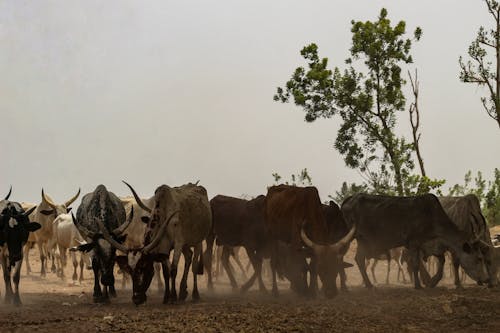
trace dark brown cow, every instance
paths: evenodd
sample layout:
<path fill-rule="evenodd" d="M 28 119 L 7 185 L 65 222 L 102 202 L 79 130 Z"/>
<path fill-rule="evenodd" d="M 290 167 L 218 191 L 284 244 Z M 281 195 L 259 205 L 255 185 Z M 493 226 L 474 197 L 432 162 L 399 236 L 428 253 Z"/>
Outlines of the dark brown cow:
<path fill-rule="evenodd" d="M 315 187 L 300 187 L 285 185 L 281 185 L 268 188 L 266 207 L 266 222 L 270 236 L 275 240 L 288 245 L 293 258 L 292 264 L 287 267 L 292 284 L 292 288 L 301 293 L 307 292 L 307 264 L 305 258 L 306 254 L 303 250 L 303 243 L 313 251 L 311 266 L 311 288 L 314 292 L 317 271 L 323 284 L 325 295 L 332 298 L 337 292 L 335 280 L 339 269 L 343 263 L 342 259 L 354 234 L 355 227 L 346 235 L 334 244 L 328 244 L 328 227 L 322 207 L 318 192 Z M 283 245 L 274 241 L 271 261 L 273 280 L 273 294 L 277 295 L 276 271 L 280 261 L 285 259 L 279 257 L 278 247 Z M 307 228 L 307 235 L 303 227 Z"/>
<path fill-rule="evenodd" d="M 250 279 L 243 285 L 241 291 L 243 292 L 249 289 L 258 278 L 259 290 L 266 291 L 261 277 L 262 261 L 265 256 L 269 256 L 268 246 L 269 240 L 265 231 L 264 215 L 265 213 L 265 196 L 261 195 L 256 198 L 251 200 L 246 200 L 222 195 L 218 195 L 209 201 L 212 209 L 213 229 L 213 233 L 207 237 L 207 257 L 208 283 L 208 288 L 213 288 L 211 276 L 211 262 L 214 239 L 216 237 L 218 245 L 223 245 L 222 261 L 225 269 L 231 282 L 233 289 L 237 289 L 237 284 L 229 266 L 229 257 L 231 247 L 240 246 L 244 247 L 251 262 L 254 269 L 254 273 Z"/>

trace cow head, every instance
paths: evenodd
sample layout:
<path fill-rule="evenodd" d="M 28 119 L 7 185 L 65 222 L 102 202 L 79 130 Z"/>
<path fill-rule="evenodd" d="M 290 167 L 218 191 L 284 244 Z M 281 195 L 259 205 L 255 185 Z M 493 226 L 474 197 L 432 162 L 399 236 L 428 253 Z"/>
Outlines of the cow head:
<path fill-rule="evenodd" d="M 459 250 L 457 254 L 459 258 L 460 264 L 464 269 L 467 274 L 473 279 L 478 282 L 483 283 L 488 283 L 490 278 L 487 268 L 487 257 L 485 254 L 485 248 L 489 245 L 478 239 L 471 242 L 464 242 Z"/>
<path fill-rule="evenodd" d="M 7 246 L 9 258 L 9 262 L 11 266 L 16 262 L 22 259 L 22 250 L 24 245 L 28 239 L 29 233 L 37 230 L 41 227 L 39 223 L 29 221 L 28 215 L 35 210 L 36 206 L 25 212 L 18 203 L 8 202 L 4 209 L 0 213 L 0 247 L 7 243 Z"/>
<path fill-rule="evenodd" d="M 312 249 L 318 274 L 323 284 L 323 289 L 326 296 L 330 298 L 335 296 L 337 292 L 336 283 L 336 278 L 340 267 L 351 267 L 352 265 L 343 262 L 343 258 L 354 236 L 355 230 L 355 226 L 353 226 L 349 232 L 340 240 L 334 244 L 324 245 L 318 244 L 309 239 L 304 230 L 304 228 L 301 229 L 301 237 L 305 245 Z"/>
<path fill-rule="evenodd" d="M 128 220 L 119 227 L 110 232 L 108 231 L 103 222 L 104 217 L 96 218 L 95 221 L 98 226 L 98 232 L 93 232 L 87 229 L 79 223 L 72 213 L 71 215 L 74 223 L 81 235 L 84 235 L 92 240 L 88 243 L 82 244 L 73 249 L 84 252 L 92 252 L 92 261 L 100 267 L 102 271 L 101 284 L 108 286 L 114 284 L 114 278 L 113 271 L 116 255 L 116 249 L 126 252 L 127 248 L 122 244 L 125 240 L 126 236 L 124 232 L 131 222 L 133 218 L 133 208 L 130 214 Z"/>
<path fill-rule="evenodd" d="M 62 204 L 58 204 L 54 203 L 50 197 L 45 194 L 43 188 L 42 191 L 42 203 L 45 207 L 49 207 L 48 209 L 44 209 L 40 211 L 41 214 L 49 216 L 52 215 L 55 217 L 60 216 L 58 215 L 69 213 L 71 210 L 70 206 L 78 197 L 80 193 L 80 188 L 77 193 L 77 194 Z"/>
<path fill-rule="evenodd" d="M 307 253 L 303 250 L 297 250 L 291 245 L 277 239 L 275 247 L 277 251 L 276 262 L 276 270 L 281 280 L 284 277 L 290 281 L 292 290 L 301 295 L 305 295 L 308 289 L 307 284 L 307 275 L 308 267 L 306 259 Z"/>

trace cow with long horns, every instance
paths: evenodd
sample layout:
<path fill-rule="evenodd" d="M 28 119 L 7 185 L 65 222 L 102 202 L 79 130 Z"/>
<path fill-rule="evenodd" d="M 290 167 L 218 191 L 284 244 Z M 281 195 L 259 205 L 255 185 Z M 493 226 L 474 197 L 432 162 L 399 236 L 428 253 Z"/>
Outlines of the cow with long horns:
<path fill-rule="evenodd" d="M 82 198 L 82 202 L 78 209 L 76 219 L 73 215 L 73 220 L 81 235 L 86 239 L 87 243 L 79 246 L 72 250 L 77 250 L 85 252 L 90 252 L 94 277 L 94 289 L 93 298 L 95 303 L 109 302 L 109 296 L 116 297 L 116 292 L 114 286 L 114 276 L 113 271 L 117 248 L 121 248 L 125 237 L 124 232 L 132 220 L 133 212 L 130 214 L 130 218 L 126 221 L 126 215 L 125 210 L 119 198 L 113 193 L 108 191 L 104 185 L 99 185 L 92 193 L 88 193 Z M 102 292 L 100 282 L 104 287 L 104 293 Z"/>
<path fill-rule="evenodd" d="M 278 294 L 276 278 L 276 274 L 283 262 L 287 263 L 285 267 L 292 283 L 292 288 L 301 293 L 305 293 L 310 290 L 314 292 L 317 288 L 317 274 L 322 281 L 324 293 L 328 298 L 337 295 L 336 278 L 340 269 L 345 265 L 343 258 L 354 235 L 355 225 L 335 243 L 329 243 L 329 230 L 317 189 L 313 187 L 301 187 L 285 185 L 268 187 L 266 203 L 266 223 L 271 237 L 275 239 L 275 248 L 272 252 L 273 290 L 274 295 Z M 303 244 L 312 251 L 311 263 L 308 268 L 305 258 L 307 253 L 303 249 Z M 284 247 L 289 246 L 287 258 L 280 257 L 280 253 L 287 253 L 279 250 L 278 246 Z M 309 290 L 307 285 L 307 269 L 311 270 L 311 285 Z"/>
<path fill-rule="evenodd" d="M 7 201 L 10 195 L 10 191 L 6 198 L 0 202 L 0 263 L 3 268 L 6 294 L 5 295 L 5 302 L 8 303 L 12 302 L 15 306 L 21 304 L 19 293 L 20 272 L 23 258 L 23 246 L 28 239 L 28 234 L 40 228 L 40 224 L 29 221 L 28 216 L 36 207 L 33 207 L 29 210 L 25 212 L 19 203 Z M 12 281 L 14 285 L 14 292 L 12 288 Z"/>
<path fill-rule="evenodd" d="M 144 204 L 133 188 L 129 184 L 125 183 L 130 189 L 140 207 L 151 214 L 143 219 L 147 226 L 143 248 L 137 249 L 119 248 L 128 255 L 117 258 L 121 267 L 129 271 L 133 279 L 133 302 L 138 306 L 146 301 L 146 292 L 151 282 L 154 273 L 153 264 L 156 260 L 161 262 L 165 283 L 164 303 L 177 301 L 176 282 L 177 268 L 181 252 L 185 257 L 185 266 L 179 290 L 179 299 L 184 300 L 187 296 L 187 279 L 189 268 L 192 262 L 193 280 L 193 289 L 192 296 L 194 300 L 200 299 L 197 284 L 197 274 L 203 274 L 202 247 L 202 242 L 208 234 L 212 227 L 212 218 L 210 206 L 205 188 L 191 183 L 177 187 L 170 187 L 166 185 L 159 186 L 155 191 L 153 209 Z M 172 249 L 174 250 L 173 260 L 171 264 L 168 263 L 169 255 Z M 194 257 L 191 249 L 194 248 Z M 171 283 L 169 288 L 169 278 Z"/>
<path fill-rule="evenodd" d="M 76 195 L 61 204 L 56 203 L 42 190 L 41 195 L 42 199 L 41 203 L 37 206 L 35 211 L 30 215 L 30 219 L 41 224 L 41 228 L 34 233 L 34 239 L 38 247 L 41 261 L 41 275 L 43 278 L 46 274 L 46 260 L 50 255 L 52 258 L 51 272 L 56 272 L 55 258 L 53 251 L 54 249 L 49 248 L 49 243 L 53 237 L 53 222 L 58 215 L 69 213 L 71 209 L 70 206 L 78 197 L 80 193 L 80 188 L 76 194 Z M 28 261 L 26 263 L 28 275 L 31 271 L 31 268 Z M 29 246 L 26 246 L 24 255 L 29 256 Z"/>

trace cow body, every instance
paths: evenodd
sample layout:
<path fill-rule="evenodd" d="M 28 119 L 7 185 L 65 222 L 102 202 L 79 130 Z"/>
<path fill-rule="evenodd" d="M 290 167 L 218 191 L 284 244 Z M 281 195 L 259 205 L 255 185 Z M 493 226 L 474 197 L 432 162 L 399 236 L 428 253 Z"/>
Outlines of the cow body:
<path fill-rule="evenodd" d="M 230 280 L 233 289 L 237 288 L 237 284 L 230 268 L 229 259 L 233 247 L 241 246 L 245 248 L 247 254 L 254 269 L 254 273 L 250 279 L 243 285 L 242 291 L 248 290 L 257 278 L 260 291 L 265 291 L 265 287 L 263 283 L 261 274 L 263 257 L 269 257 L 269 240 L 265 228 L 265 196 L 261 195 L 254 199 L 248 200 L 220 195 L 218 195 L 210 200 L 213 220 L 213 231 L 207 239 L 207 253 L 205 257 L 210 262 L 207 264 L 208 270 L 208 288 L 212 288 L 211 268 L 212 264 L 211 262 L 214 239 L 216 237 L 218 245 L 223 245 L 222 256 L 222 262 Z"/>
<path fill-rule="evenodd" d="M 311 272 L 311 284 L 310 289 L 314 292 L 317 288 L 317 273 L 323 284 L 323 289 L 327 297 L 332 297 L 337 294 L 336 279 L 339 269 L 343 264 L 342 258 L 346 251 L 354 232 L 354 228 L 350 232 L 337 242 L 333 244 L 330 243 L 328 226 L 317 189 L 313 187 L 300 187 L 285 185 L 271 186 L 267 191 L 266 210 L 266 223 L 270 237 L 274 238 L 271 263 L 273 278 L 273 294 L 277 295 L 276 273 L 280 266 L 287 268 L 287 272 L 292 283 L 292 288 L 300 293 L 306 293 L 309 289 L 307 285 L 307 276 L 308 266 L 305 258 L 307 253 L 303 248 L 303 243 L 313 252 L 310 266 Z M 291 258 L 282 254 L 287 252 L 291 254 Z"/>
<path fill-rule="evenodd" d="M 6 294 L 5 295 L 5 303 L 12 303 L 19 306 L 21 303 L 19 292 L 20 272 L 23 259 L 23 245 L 27 242 L 30 232 L 33 232 L 40 228 L 40 224 L 34 222 L 30 222 L 28 216 L 33 210 L 25 212 L 19 203 L 6 200 L 0 201 L 0 263 L 3 269 L 3 273 L 4 277 Z M 14 291 L 12 287 L 12 282 L 14 285 Z"/>
<path fill-rule="evenodd" d="M 192 267 L 193 275 L 193 299 L 199 299 L 197 284 L 197 274 L 202 274 L 203 270 L 202 258 L 202 242 L 208 235 L 212 227 L 212 215 L 206 191 L 204 187 L 189 183 L 178 187 L 161 186 L 156 189 L 152 209 L 145 205 L 131 186 L 127 184 L 131 190 L 138 204 L 151 214 L 145 221 L 148 225 L 146 230 L 144 248 L 138 251 L 124 248 L 127 253 L 126 264 L 122 263 L 131 274 L 133 278 L 133 301 L 136 305 L 146 301 L 146 292 L 151 282 L 153 275 L 153 261 L 161 261 L 165 284 L 164 303 L 177 301 L 176 282 L 177 268 L 181 253 L 185 259 L 185 267 L 180 286 L 179 299 L 184 300 L 187 296 L 187 278 L 189 267 Z M 168 263 L 170 251 L 174 251 L 172 262 Z M 194 248 L 194 257 L 191 249 Z M 171 285 L 169 289 L 169 278 Z"/>
<path fill-rule="evenodd" d="M 99 185 L 94 191 L 85 195 L 77 211 L 77 215 L 74 221 L 77 228 L 88 244 L 78 245 L 78 250 L 90 253 L 94 275 L 94 302 L 100 303 L 109 301 L 109 296 L 115 296 L 114 279 L 113 271 L 116 253 L 116 248 L 121 246 L 124 239 L 123 232 L 130 223 L 130 219 L 126 222 L 126 217 L 125 210 L 119 198 L 113 193 L 108 191 L 104 185 Z M 105 287 L 101 291 L 101 283 Z"/>
<path fill-rule="evenodd" d="M 465 196 L 453 197 L 439 197 L 439 201 L 446 213 L 459 230 L 463 233 L 469 242 L 479 240 L 482 245 L 480 250 L 484 256 L 489 277 L 489 286 L 497 285 L 496 270 L 496 266 L 491 264 L 491 258 L 493 246 L 488 228 L 484 217 L 482 214 L 479 201 L 475 195 L 470 194 Z M 436 274 L 431 281 L 431 286 L 435 286 L 443 277 L 445 253 L 449 249 L 444 243 L 439 240 L 434 240 L 424 244 L 422 250 L 425 258 L 432 255 L 436 256 L 438 260 L 438 266 Z M 455 278 L 454 281 L 457 288 L 461 288 L 461 283 L 458 272 L 459 264 L 459 259 L 456 254 L 452 254 L 452 260 Z"/>
<path fill-rule="evenodd" d="M 72 219 L 71 214 L 61 214 L 53 221 L 53 238 L 49 244 L 49 248 L 57 247 L 55 255 L 58 266 L 58 273 L 62 279 L 65 277 L 64 270 L 67 264 L 67 255 L 68 249 L 76 247 L 85 243 L 85 241 L 77 229 Z M 73 267 L 73 273 L 72 277 L 73 281 L 79 280 L 80 282 L 83 281 L 83 270 L 86 263 L 89 266 L 89 259 L 87 254 L 83 252 L 80 255 L 79 261 L 77 260 L 75 251 L 70 251 Z M 77 269 L 78 265 L 80 268 L 80 274 L 78 279 Z"/>
<path fill-rule="evenodd" d="M 438 239 L 449 247 L 458 257 L 460 261 L 469 274 L 481 280 L 485 280 L 486 276 L 481 255 L 477 248 L 478 244 L 468 243 L 468 239 L 455 225 L 446 214 L 435 196 L 431 194 L 413 197 L 402 197 L 382 196 L 363 194 L 357 194 L 346 199 L 342 205 L 341 209 L 348 224 L 357 224 L 356 236 L 358 247 L 355 258 L 366 286 L 370 288 L 372 285 L 366 273 L 365 259 L 385 253 L 392 248 L 403 246 L 408 247 L 414 278 L 415 288 L 421 288 L 418 271 L 420 261 L 419 256 L 423 245 L 430 240 Z"/>

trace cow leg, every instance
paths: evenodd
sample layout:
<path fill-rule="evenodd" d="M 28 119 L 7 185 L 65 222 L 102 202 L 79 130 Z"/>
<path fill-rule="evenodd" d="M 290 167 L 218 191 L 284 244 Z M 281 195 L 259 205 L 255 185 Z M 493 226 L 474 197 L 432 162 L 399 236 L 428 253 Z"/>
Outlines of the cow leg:
<path fill-rule="evenodd" d="M 314 255 L 311 258 L 309 266 L 310 278 L 309 289 L 309 293 L 312 298 L 316 297 L 318 290 L 318 282 L 317 265 L 317 261 Z M 307 272 L 305 272 L 306 282 L 306 287 L 307 285 Z"/>
<path fill-rule="evenodd" d="M 169 262 L 167 258 L 166 260 L 165 260 L 161 262 L 162 272 L 165 283 L 165 288 L 163 300 L 163 304 L 168 304 L 169 302 L 170 291 L 169 284 L 170 271 Z"/>
<path fill-rule="evenodd" d="M 241 262 L 240 259 L 239 253 L 240 247 L 237 247 L 233 249 L 233 258 L 242 273 L 244 278 L 247 279 L 246 271 Z"/>
<path fill-rule="evenodd" d="M 174 252 L 172 264 L 170 268 L 171 289 L 170 292 L 169 297 L 169 301 L 173 303 L 177 301 L 176 282 L 177 271 L 179 259 L 182 252 L 182 248 L 177 245 L 176 245 L 174 249 Z"/>
<path fill-rule="evenodd" d="M 229 261 L 230 253 L 230 248 L 226 246 L 223 246 L 221 259 L 222 263 L 223 266 L 230 280 L 230 281 L 233 291 L 237 289 L 238 287 L 237 283 L 233 275 L 232 269 Z"/>
<path fill-rule="evenodd" d="M 13 303 L 16 307 L 22 304 L 20 298 L 19 292 L 20 272 L 21 274 L 22 259 L 15 263 L 14 270 L 13 278 L 14 286 L 13 299 Z"/>
<path fill-rule="evenodd" d="M 161 264 L 157 262 L 154 263 L 155 277 L 157 281 L 157 289 L 160 294 L 164 292 L 164 285 L 161 276 Z"/>
<path fill-rule="evenodd" d="M 38 241 L 37 244 L 39 251 L 40 258 L 41 264 L 41 277 L 45 277 L 46 275 L 45 264 L 46 266 L 46 258 L 45 254 L 44 247 L 41 241 Z"/>
<path fill-rule="evenodd" d="M 26 269 L 27 275 L 30 275 L 31 271 L 31 267 L 29 261 L 29 254 L 31 247 L 35 244 L 31 242 L 27 242 L 24 247 L 24 256 L 26 265 Z"/>
<path fill-rule="evenodd" d="M 221 259 L 222 255 L 223 247 L 222 245 L 217 245 L 215 253 L 215 276 L 217 281 L 222 271 L 221 266 Z"/>
<path fill-rule="evenodd" d="M 249 263 L 253 266 L 254 272 L 250 278 L 241 288 L 241 292 L 243 293 L 247 292 L 250 287 L 254 284 L 256 277 L 258 280 L 259 286 L 259 290 L 264 293 L 267 292 L 264 284 L 262 280 L 262 260 L 261 256 L 251 249 L 245 248 L 246 251 L 249 258 Z"/>
<path fill-rule="evenodd" d="M 85 262 L 85 255 L 84 253 L 80 253 L 80 260 L 79 264 L 80 268 L 80 277 L 79 279 L 80 285 L 84 278 L 83 274 Z M 72 252 L 73 254 L 73 251 Z"/>
<path fill-rule="evenodd" d="M 403 283 L 407 283 L 404 271 L 402 261 L 402 257 L 400 252 L 397 258 L 396 257 L 396 262 L 398 266 L 398 276 L 397 278 L 399 283 L 400 279 L 400 273 L 402 276 Z"/>
<path fill-rule="evenodd" d="M 193 301 L 198 301 L 200 298 L 197 283 L 197 276 L 203 274 L 202 250 L 202 243 L 200 242 L 199 244 L 195 246 L 194 251 L 193 262 L 192 262 L 193 284 L 193 288 L 192 297 Z"/>
<path fill-rule="evenodd" d="M 414 281 L 414 285 L 415 289 L 422 289 L 422 288 L 419 277 L 419 270 L 421 264 L 420 255 L 418 248 L 409 246 L 410 266 L 411 264 L 412 268 Z"/>
<path fill-rule="evenodd" d="M 190 266 L 191 266 L 193 258 L 193 251 L 188 247 L 190 246 L 185 246 L 183 249 L 183 254 L 185 263 L 184 268 L 184 269 L 181 281 L 179 288 L 179 298 L 177 298 L 181 301 L 184 301 L 187 297 L 188 294 L 187 289 L 187 280 Z"/>
<path fill-rule="evenodd" d="M 431 281 L 429 285 L 430 288 L 434 288 L 439 282 L 443 277 L 444 268 L 445 260 L 444 254 L 440 254 L 442 255 L 436 255 L 437 260 L 437 266 L 436 273 L 431 279 Z"/>
<path fill-rule="evenodd" d="M 1 266 L 3 267 L 3 273 L 5 285 L 5 294 L 4 301 L 7 305 L 11 302 L 13 294 L 12 292 L 11 279 L 11 269 L 8 264 L 6 256 L 0 253 Z"/>
<path fill-rule="evenodd" d="M 55 246 L 48 243 L 47 244 L 47 253 L 50 254 L 51 258 L 51 272 L 53 273 L 57 273 L 56 261 L 55 252 Z"/>
<path fill-rule="evenodd" d="M 215 235 L 212 231 L 206 238 L 206 249 L 203 257 L 205 269 L 207 270 L 207 287 L 209 291 L 213 291 L 213 281 L 212 272 L 213 252 L 213 248 L 215 240 Z"/>
<path fill-rule="evenodd" d="M 73 266 L 73 272 L 72 279 L 75 283 L 78 278 L 77 270 L 78 266 L 78 262 L 75 251 L 71 251 L 70 255 L 71 255 L 72 262 Z"/>
<path fill-rule="evenodd" d="M 391 259 L 392 259 L 391 256 L 390 251 L 387 251 L 386 255 L 387 257 L 387 271 L 386 280 L 386 284 L 389 284 L 389 277 L 390 273 Z"/>
<path fill-rule="evenodd" d="M 458 257 L 452 255 L 453 270 L 454 276 L 454 283 L 457 289 L 462 289 L 462 287 L 459 275 L 459 269 L 460 265 Z"/>
<path fill-rule="evenodd" d="M 371 263 L 370 270 L 372 274 L 373 283 L 378 284 L 375 273 L 375 269 L 378 263 L 378 259 L 377 258 L 373 258 L 373 261 Z M 368 262 L 369 264 L 367 265 L 370 265 L 370 260 Z"/>
<path fill-rule="evenodd" d="M 279 295 L 277 284 L 277 263 L 275 258 L 272 258 L 271 260 L 271 264 L 272 282 L 272 293 L 274 297 L 278 297 Z"/>
<path fill-rule="evenodd" d="M 369 278 L 366 272 L 366 256 L 365 256 L 363 247 L 358 244 L 358 248 L 355 256 L 355 260 L 358 266 L 360 272 L 362 276 L 364 283 L 367 288 L 372 288 L 373 286 L 369 279 Z"/>
<path fill-rule="evenodd" d="M 97 258 L 92 258 L 92 267 L 94 274 L 94 286 L 93 299 L 94 303 L 101 303 L 104 301 L 102 292 L 100 284 L 100 267 Z"/>
<path fill-rule="evenodd" d="M 347 280 L 345 269 L 344 267 L 340 267 L 338 273 L 340 278 L 340 282 L 341 290 L 345 292 L 349 291 L 346 285 L 346 278 Z"/>

